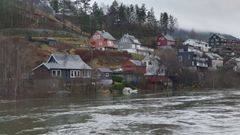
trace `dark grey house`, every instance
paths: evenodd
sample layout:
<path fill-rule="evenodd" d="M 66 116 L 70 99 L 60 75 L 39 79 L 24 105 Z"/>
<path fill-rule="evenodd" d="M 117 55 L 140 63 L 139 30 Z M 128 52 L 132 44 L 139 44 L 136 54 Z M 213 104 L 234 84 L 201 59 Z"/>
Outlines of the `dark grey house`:
<path fill-rule="evenodd" d="M 100 79 L 112 79 L 113 71 L 111 69 L 107 68 L 98 68 L 97 70 L 97 74 Z"/>
<path fill-rule="evenodd" d="M 213 48 L 218 48 L 222 46 L 222 45 L 226 45 L 227 41 L 227 38 L 220 34 L 213 34 L 209 39 L 209 46 Z"/>
<path fill-rule="evenodd" d="M 105 85 L 111 85 L 113 82 L 112 78 L 113 74 L 113 71 L 111 69 L 107 68 L 98 68 L 96 71 L 96 72 L 98 83 Z"/>
<path fill-rule="evenodd" d="M 137 53 L 137 49 L 139 49 L 141 45 L 141 44 L 137 38 L 133 36 L 128 34 L 124 34 L 123 36 L 119 41 L 118 46 L 118 50 L 122 51 L 126 51 L 130 53 Z"/>
<path fill-rule="evenodd" d="M 204 55 L 204 53 L 199 50 L 196 49 L 190 46 L 187 45 L 182 47 L 178 50 L 178 57 L 179 61 L 182 65 L 182 66 L 186 67 L 190 69 L 197 70 L 204 70 L 208 68 L 208 60 Z"/>
<path fill-rule="evenodd" d="M 45 63 L 40 64 L 40 65 L 33 69 L 33 78 L 40 79 L 56 78 L 60 78 L 65 80 L 82 79 L 89 79 L 91 78 L 91 74 L 92 68 L 85 63 L 78 55 L 56 54 L 52 54 L 49 58 L 47 62 Z"/>

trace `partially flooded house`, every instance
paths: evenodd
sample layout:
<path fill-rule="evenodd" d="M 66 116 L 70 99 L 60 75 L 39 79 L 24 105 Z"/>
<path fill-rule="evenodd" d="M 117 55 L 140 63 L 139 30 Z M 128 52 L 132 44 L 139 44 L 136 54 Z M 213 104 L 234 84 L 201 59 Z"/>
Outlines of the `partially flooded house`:
<path fill-rule="evenodd" d="M 107 68 L 98 68 L 95 73 L 96 77 L 97 81 L 98 79 L 98 84 L 105 85 L 111 85 L 113 82 L 112 75 L 113 77 L 113 71 L 111 69 Z"/>
<path fill-rule="evenodd" d="M 91 77 L 92 68 L 83 61 L 78 55 L 58 54 L 52 54 L 47 61 L 47 62 L 41 64 L 35 68 L 33 70 L 33 78 L 38 79 L 44 79 L 55 78 L 62 79 L 65 81 L 77 80 L 90 79 Z"/>
<path fill-rule="evenodd" d="M 169 81 L 170 82 L 167 75 L 167 67 L 162 63 L 160 58 L 157 56 L 150 55 L 150 56 L 145 57 L 142 61 L 146 66 L 146 70 L 145 77 L 147 81 L 148 79 L 148 82 L 155 83 L 160 83 L 166 85 L 167 85 Z"/>
<path fill-rule="evenodd" d="M 131 59 L 122 64 L 122 69 L 125 81 L 126 81 L 133 84 L 138 84 L 143 81 L 144 77 L 144 75 L 146 72 L 146 68 L 145 64 L 141 61 L 137 60 L 133 60 Z"/>

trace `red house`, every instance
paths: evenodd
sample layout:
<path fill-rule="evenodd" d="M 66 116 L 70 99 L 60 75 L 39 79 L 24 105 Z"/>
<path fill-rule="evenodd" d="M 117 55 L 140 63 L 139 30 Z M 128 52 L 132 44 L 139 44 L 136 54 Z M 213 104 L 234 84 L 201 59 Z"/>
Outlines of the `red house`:
<path fill-rule="evenodd" d="M 116 40 L 111 34 L 105 31 L 98 31 L 90 38 L 90 42 L 92 46 L 93 47 L 97 49 L 103 50 L 112 49 L 117 49 L 116 43 L 115 45 Z"/>
<path fill-rule="evenodd" d="M 167 34 L 167 35 L 160 34 L 162 35 L 158 36 L 157 41 L 157 47 L 171 46 L 175 46 L 176 44 L 176 42 L 173 37 Z"/>
<path fill-rule="evenodd" d="M 140 61 L 136 60 L 130 60 L 126 61 L 126 62 L 122 64 L 122 68 L 124 72 L 128 72 L 144 75 L 146 72 L 146 68 L 145 64 Z"/>

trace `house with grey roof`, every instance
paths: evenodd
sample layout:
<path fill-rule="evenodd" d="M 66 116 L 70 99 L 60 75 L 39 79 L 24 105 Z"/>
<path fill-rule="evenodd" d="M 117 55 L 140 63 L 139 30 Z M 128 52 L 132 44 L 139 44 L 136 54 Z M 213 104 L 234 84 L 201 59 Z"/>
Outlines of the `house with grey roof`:
<path fill-rule="evenodd" d="M 148 55 L 150 56 L 146 56 L 142 61 L 146 66 L 146 71 L 145 76 L 165 76 L 166 74 L 166 70 L 167 70 L 166 66 L 161 63 L 161 61 L 160 57 L 152 55 Z"/>
<path fill-rule="evenodd" d="M 137 53 L 137 50 L 141 47 L 141 43 L 140 42 L 137 38 L 133 36 L 128 34 L 124 34 L 122 38 L 119 40 L 118 45 L 118 50 L 122 51 L 126 51 L 130 53 Z"/>
<path fill-rule="evenodd" d="M 115 50 L 117 49 L 116 40 L 110 33 L 103 30 L 104 31 L 96 31 L 94 35 L 90 38 L 90 42 L 92 47 L 100 50 Z"/>
<path fill-rule="evenodd" d="M 194 48 L 193 46 L 186 45 L 184 46 L 179 47 L 178 52 L 178 59 L 181 65 L 186 68 L 193 70 L 201 70 L 199 71 L 207 70 L 209 65 L 208 64 L 208 60 L 206 56 L 205 58 L 204 52 L 203 52 L 199 50 Z"/>
<path fill-rule="evenodd" d="M 188 45 L 200 50 L 204 52 L 209 52 L 209 51 L 211 48 L 208 43 L 200 40 L 194 39 L 190 39 L 186 40 L 184 43 L 183 41 L 183 45 Z"/>
<path fill-rule="evenodd" d="M 111 85 L 113 82 L 112 78 L 113 74 L 113 71 L 111 69 L 103 67 L 104 68 L 98 68 L 95 73 L 96 77 L 97 81 L 98 79 L 98 84 L 105 85 Z"/>
<path fill-rule="evenodd" d="M 33 70 L 33 78 L 39 79 L 56 78 L 60 78 L 65 80 L 78 79 L 89 79 L 91 78 L 91 74 L 92 68 L 83 61 L 78 55 L 58 54 L 52 54 L 47 61 L 47 62 L 41 64 L 35 68 Z"/>
<path fill-rule="evenodd" d="M 57 40 L 56 39 L 52 37 L 48 37 L 47 40 L 47 44 L 53 46 L 57 45 Z"/>
<path fill-rule="evenodd" d="M 146 68 L 145 64 L 142 61 L 130 59 L 129 60 L 123 63 L 121 69 L 122 67 L 122 71 L 124 75 L 124 79 L 125 81 L 133 84 L 137 84 L 141 83 L 144 77 L 144 75 L 146 72 Z"/>
<path fill-rule="evenodd" d="M 208 59 L 208 63 L 209 67 L 207 67 L 211 70 L 216 70 L 222 67 L 223 67 L 223 58 L 219 55 L 215 53 L 209 52 L 207 53 L 205 53 L 205 55 Z"/>
<path fill-rule="evenodd" d="M 226 45 L 227 41 L 226 37 L 222 36 L 224 35 L 218 34 L 212 34 L 210 38 L 209 39 L 209 45 L 213 48 L 219 48 L 221 46 Z"/>
<path fill-rule="evenodd" d="M 218 34 L 214 33 L 216 34 L 212 34 L 209 38 L 209 45 L 213 48 L 220 48 L 221 46 L 230 45 L 239 44 L 240 42 L 240 40 L 237 38 L 230 35 L 222 34 L 216 33 Z"/>

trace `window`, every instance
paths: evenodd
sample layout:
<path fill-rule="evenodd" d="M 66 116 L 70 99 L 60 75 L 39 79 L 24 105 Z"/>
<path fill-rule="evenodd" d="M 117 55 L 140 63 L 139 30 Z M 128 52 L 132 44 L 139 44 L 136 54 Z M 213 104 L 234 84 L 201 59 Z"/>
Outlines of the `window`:
<path fill-rule="evenodd" d="M 179 56 L 179 62 L 182 62 L 183 60 L 182 56 Z"/>
<path fill-rule="evenodd" d="M 184 52 L 184 49 L 179 49 L 179 52 Z"/>
<path fill-rule="evenodd" d="M 93 38 L 97 40 L 101 39 L 100 38 L 100 35 L 94 35 L 94 37 Z"/>
<path fill-rule="evenodd" d="M 132 49 L 136 49 L 136 45 L 134 44 L 132 44 Z"/>
<path fill-rule="evenodd" d="M 108 41 L 108 45 L 111 46 L 113 45 L 112 41 Z"/>
<path fill-rule="evenodd" d="M 86 71 L 83 70 L 82 72 L 83 74 L 83 78 L 87 77 L 86 76 Z"/>
<path fill-rule="evenodd" d="M 81 75 L 80 71 L 78 70 L 77 72 L 77 76 L 80 77 Z"/>
<path fill-rule="evenodd" d="M 192 66 L 195 66 L 194 61 L 192 61 Z"/>
<path fill-rule="evenodd" d="M 71 69 L 70 74 L 70 78 L 75 78 L 76 77 L 73 69 L 72 71 Z"/>
<path fill-rule="evenodd" d="M 81 73 L 80 70 L 71 70 L 70 73 L 70 78 L 80 78 L 81 77 Z"/>
<path fill-rule="evenodd" d="M 82 77 L 85 78 L 89 78 L 91 75 L 90 71 L 86 70 L 83 70 L 82 73 Z"/>
<path fill-rule="evenodd" d="M 109 77 L 110 76 L 108 72 L 107 74 L 106 72 L 105 77 Z"/>
<path fill-rule="evenodd" d="M 61 77 L 61 70 L 52 70 L 52 77 Z"/>
<path fill-rule="evenodd" d="M 150 61 L 149 60 L 148 65 L 152 65 L 152 62 Z"/>
<path fill-rule="evenodd" d="M 102 46 L 104 44 L 101 42 L 99 42 L 99 46 Z"/>
<path fill-rule="evenodd" d="M 165 75 L 165 69 L 163 68 L 160 69 L 160 74 L 163 75 Z"/>

